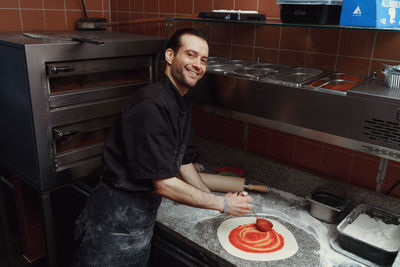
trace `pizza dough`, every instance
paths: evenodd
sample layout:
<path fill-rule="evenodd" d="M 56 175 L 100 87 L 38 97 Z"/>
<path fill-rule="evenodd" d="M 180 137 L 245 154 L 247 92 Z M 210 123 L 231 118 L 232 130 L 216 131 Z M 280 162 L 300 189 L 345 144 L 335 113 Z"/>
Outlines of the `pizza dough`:
<path fill-rule="evenodd" d="M 268 253 L 255 253 L 247 252 L 240 250 L 232 245 L 229 240 L 229 233 L 235 228 L 241 225 L 248 224 L 252 224 L 256 223 L 256 217 L 236 217 L 223 221 L 220 225 L 217 230 L 217 235 L 220 242 L 223 248 L 232 255 L 243 259 L 255 261 L 271 261 L 280 260 L 291 257 L 296 253 L 298 249 L 298 245 L 292 233 L 288 229 L 278 222 L 274 220 L 267 219 L 272 222 L 274 226 L 273 229 L 278 233 L 284 238 L 284 244 L 283 248 L 277 251 Z"/>

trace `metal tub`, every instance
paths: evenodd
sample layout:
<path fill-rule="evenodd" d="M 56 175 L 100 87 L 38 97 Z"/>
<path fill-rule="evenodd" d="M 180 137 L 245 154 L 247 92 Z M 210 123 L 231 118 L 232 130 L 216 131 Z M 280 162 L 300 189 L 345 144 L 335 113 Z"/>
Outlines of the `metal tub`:
<path fill-rule="evenodd" d="M 398 252 L 398 249 L 390 251 L 379 247 L 374 244 L 368 243 L 361 240 L 344 232 L 344 230 L 347 226 L 355 221 L 360 214 L 366 214 L 375 219 L 381 220 L 387 224 L 400 225 L 400 215 L 381 209 L 370 206 L 365 204 L 361 204 L 352 210 L 346 217 L 337 227 L 339 234 L 339 242 L 342 248 L 350 252 L 368 260 L 374 263 L 384 266 L 391 266 Z"/>
<path fill-rule="evenodd" d="M 306 197 L 310 204 L 310 209 L 309 211 L 312 216 L 318 219 L 328 223 L 336 223 L 343 212 L 349 204 L 350 200 L 344 198 L 326 190 L 322 189 L 317 189 Z"/>

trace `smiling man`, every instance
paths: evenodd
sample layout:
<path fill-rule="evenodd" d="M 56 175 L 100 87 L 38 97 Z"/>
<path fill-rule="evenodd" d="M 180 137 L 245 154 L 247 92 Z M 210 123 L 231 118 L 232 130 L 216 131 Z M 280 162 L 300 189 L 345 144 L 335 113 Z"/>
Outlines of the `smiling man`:
<path fill-rule="evenodd" d="M 212 194 L 200 177 L 193 164 L 194 155 L 193 134 L 188 100 L 185 95 L 205 74 L 209 48 L 205 35 L 194 29 L 181 29 L 174 34 L 169 41 L 165 52 L 166 68 L 160 80 L 137 91 L 127 102 L 108 135 L 103 154 L 103 166 L 102 179 L 94 190 L 76 223 L 75 238 L 78 246 L 71 266 L 147 266 L 149 257 L 151 240 L 157 212 L 162 196 L 169 198 L 177 202 L 195 207 L 215 210 L 239 217 L 249 212 L 252 199 L 245 191 L 242 195 L 229 193 L 223 196 Z"/>

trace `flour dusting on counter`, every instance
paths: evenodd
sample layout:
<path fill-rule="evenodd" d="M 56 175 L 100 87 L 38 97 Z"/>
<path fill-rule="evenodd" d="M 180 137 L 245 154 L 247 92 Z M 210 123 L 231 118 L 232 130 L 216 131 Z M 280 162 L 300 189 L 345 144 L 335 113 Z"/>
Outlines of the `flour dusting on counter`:
<path fill-rule="evenodd" d="M 380 219 L 371 217 L 366 214 L 360 214 L 352 223 L 348 225 L 344 228 L 343 232 L 353 237 L 373 245 L 380 248 L 390 251 L 395 251 L 399 250 L 400 246 L 400 225 L 387 224 Z"/>

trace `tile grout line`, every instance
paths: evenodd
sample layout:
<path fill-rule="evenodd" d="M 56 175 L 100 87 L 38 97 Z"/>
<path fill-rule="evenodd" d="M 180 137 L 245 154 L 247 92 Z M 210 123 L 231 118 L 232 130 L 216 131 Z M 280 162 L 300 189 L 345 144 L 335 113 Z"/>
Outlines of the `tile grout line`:
<path fill-rule="evenodd" d="M 46 18 L 44 6 L 44 0 L 41 0 L 42 4 L 42 10 L 43 16 L 44 22 L 43 20 L 44 24 L 44 31 L 47 31 L 47 27 Z"/>
<path fill-rule="evenodd" d="M 309 28 L 307 33 L 306 44 L 305 50 L 304 53 L 304 60 L 303 67 L 306 67 L 307 59 L 307 55 L 309 42 L 311 35 L 311 29 Z"/>
<path fill-rule="evenodd" d="M 342 29 L 340 29 L 339 32 L 338 42 L 336 52 L 334 66 L 334 71 L 338 70 L 337 69 L 337 65 L 339 54 L 340 47 L 341 41 Z"/>
<path fill-rule="evenodd" d="M 23 33 L 24 31 L 22 16 L 22 12 L 21 7 L 20 0 L 18 0 L 18 9 L 20 18 L 21 30 Z"/>
<path fill-rule="evenodd" d="M 277 52 L 278 50 L 277 58 L 277 62 L 279 65 L 280 61 L 280 50 L 282 49 L 280 49 L 282 34 L 282 26 L 280 26 L 279 37 L 278 45 Z"/>
<path fill-rule="evenodd" d="M 374 57 L 373 59 L 375 48 L 378 32 L 376 31 L 375 31 L 373 43 L 372 47 L 371 52 L 370 60 L 368 69 L 368 74 L 370 77 L 371 73 L 372 64 Z"/>
<path fill-rule="evenodd" d="M 64 5 L 64 11 L 65 23 L 65 27 L 67 31 L 68 29 L 68 21 L 66 7 L 66 1 L 65 3 L 66 0 L 63 1 Z"/>

